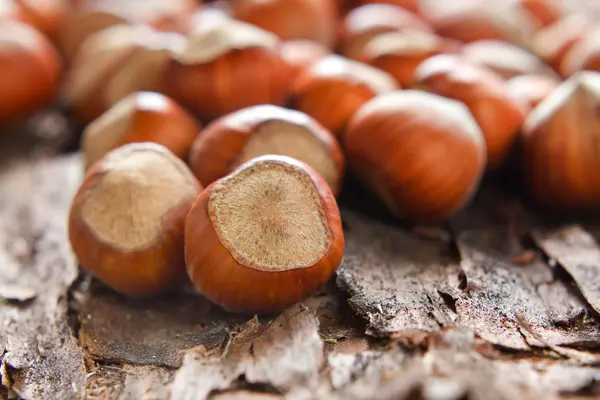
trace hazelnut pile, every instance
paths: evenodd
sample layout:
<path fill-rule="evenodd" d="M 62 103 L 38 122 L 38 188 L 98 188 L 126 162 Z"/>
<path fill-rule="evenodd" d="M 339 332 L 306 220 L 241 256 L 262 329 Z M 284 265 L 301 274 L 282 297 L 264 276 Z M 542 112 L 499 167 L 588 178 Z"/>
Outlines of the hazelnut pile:
<path fill-rule="evenodd" d="M 416 224 L 440 224 L 454 217 L 470 203 L 485 175 L 517 170 L 527 195 L 534 203 L 554 212 L 591 211 L 600 209 L 600 28 L 600 3 L 594 0 L 270 0 L 128 0 L 0 0 L 0 127 L 16 125 L 58 100 L 82 129 L 81 144 L 86 173 L 69 213 L 69 237 L 82 267 L 118 292 L 134 296 L 151 295 L 170 290 L 189 279 L 202 295 L 226 309 L 245 313 L 276 312 L 311 295 L 333 275 L 343 258 L 344 238 L 337 202 L 345 175 L 356 176 L 397 217 Z"/>

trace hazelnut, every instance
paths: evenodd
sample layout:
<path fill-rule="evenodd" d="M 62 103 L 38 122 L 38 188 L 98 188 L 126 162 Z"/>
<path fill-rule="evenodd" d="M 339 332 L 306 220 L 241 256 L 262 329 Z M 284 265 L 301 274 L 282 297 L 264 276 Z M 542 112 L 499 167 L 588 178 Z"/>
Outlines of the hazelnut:
<path fill-rule="evenodd" d="M 487 160 L 489 169 L 494 170 L 501 167 L 516 141 L 525 117 L 526 107 L 512 96 L 506 83 L 500 76 L 485 68 L 465 61 L 454 55 L 439 55 L 431 58 L 422 63 L 415 72 L 415 87 L 460 101 L 466 104 L 484 134 L 487 146 Z"/>
<path fill-rule="evenodd" d="M 184 233 L 185 217 L 199 191 L 198 183 L 185 164 L 162 146 L 151 143 L 133 143 L 118 148 L 110 152 L 90 169 L 74 198 L 69 215 L 69 238 L 74 252 L 83 268 L 112 288 L 121 293 L 138 296 L 156 294 L 167 290 L 185 277 L 184 256 Z"/>
<path fill-rule="evenodd" d="M 186 41 L 184 36 L 174 33 L 156 32 L 150 27 L 139 25 L 116 25 L 98 32 L 88 38 L 81 49 L 66 77 L 63 89 L 63 98 L 74 110 L 80 122 L 86 123 L 96 118 L 117 102 L 131 93 L 138 91 L 162 91 L 164 76 L 172 53 L 185 47 Z"/>
<path fill-rule="evenodd" d="M 58 44 L 68 60 L 72 60 L 77 54 L 80 48 L 88 37 L 99 31 L 112 26 L 125 24 L 148 25 L 160 31 L 177 32 L 182 33 L 187 32 L 194 10 L 197 6 L 194 0 L 173 0 L 169 1 L 157 0 L 152 1 L 142 0 L 133 0 L 125 2 L 121 0 L 83 0 L 69 15 L 58 35 Z"/>
<path fill-rule="evenodd" d="M 282 58 L 292 70 L 292 76 L 299 76 L 306 69 L 315 62 L 324 57 L 331 54 L 331 51 L 326 47 L 316 42 L 301 39 L 283 42 L 280 47 L 280 53 Z"/>
<path fill-rule="evenodd" d="M 465 45 L 462 49 L 461 54 L 465 60 L 488 68 L 507 79 L 520 75 L 531 74 L 542 74 L 550 76 L 556 76 L 556 73 L 535 55 L 512 44 L 507 42 L 495 40 L 481 40 Z"/>
<path fill-rule="evenodd" d="M 375 36 L 385 32 L 400 31 L 406 29 L 416 29 L 431 32 L 431 28 L 417 16 L 402 8 L 388 4 L 367 4 L 356 8 L 352 10 L 344 17 L 340 30 L 340 42 L 339 46 L 343 55 L 349 58 L 357 60 L 363 52 L 363 48 L 366 43 Z"/>
<path fill-rule="evenodd" d="M 557 22 L 541 30 L 535 35 L 533 43 L 533 52 L 546 62 L 557 71 L 560 71 L 563 60 L 565 56 L 574 45 L 590 30 L 593 25 L 593 21 L 586 15 L 578 14 L 574 14 L 560 20 Z"/>
<path fill-rule="evenodd" d="M 344 237 L 338 207 L 328 186 L 312 168 L 292 158 L 272 155 L 256 158 L 241 166 L 230 175 L 214 183 L 203 191 L 194 203 L 186 219 L 185 232 L 186 263 L 188 273 L 197 290 L 210 300 L 228 310 L 247 313 L 274 313 L 305 299 L 328 281 L 340 264 L 344 248 Z"/>
<path fill-rule="evenodd" d="M 556 89 L 559 84 L 559 80 L 543 75 L 522 75 L 513 78 L 507 81 L 509 88 L 509 90 L 513 96 L 526 104 L 531 110 L 537 106 L 540 102 Z"/>
<path fill-rule="evenodd" d="M 199 180 L 205 187 L 228 174 L 242 164 L 256 157 L 269 154 L 290 156 L 309 165 L 317 171 L 329 185 L 334 194 L 339 193 L 344 169 L 343 155 L 335 137 L 326 129 L 306 114 L 276 106 L 262 105 L 246 108 L 215 120 L 203 130 L 194 143 L 190 155 L 190 165 Z"/>
<path fill-rule="evenodd" d="M 85 156 L 86 169 L 93 165 L 108 152 L 127 143 L 144 142 L 153 142 L 164 146 L 178 157 L 187 159 L 190 147 L 200 130 L 199 126 L 189 114 L 173 101 L 162 94 L 151 92 L 136 92 L 123 99 L 101 116 L 86 127 L 82 136 L 82 149 Z"/>
<path fill-rule="evenodd" d="M 393 213 L 416 223 L 437 223 L 452 217 L 466 205 L 476 190 L 485 170 L 486 156 L 484 138 L 477 124 L 468 110 L 462 103 L 425 92 L 413 90 L 404 90 L 381 95 L 364 104 L 350 122 L 343 138 L 343 144 L 350 167 L 362 180 L 376 192 Z"/>
<path fill-rule="evenodd" d="M 257 26 L 278 36 L 281 40 L 304 39 L 312 40 L 326 46 L 332 46 L 334 42 L 336 21 L 335 5 L 332 0 L 272 0 L 266 2 L 262 0 L 234 0 L 233 5 L 233 16 L 237 19 Z"/>
<path fill-rule="evenodd" d="M 59 56 L 49 41 L 44 35 L 34 28 L 18 21 L 5 20 L 0 23 L 0 87 L 2 91 L 0 98 L 0 123 L 5 124 L 14 122 L 31 114 L 48 105 L 53 101 L 57 88 L 62 66 Z"/>
<path fill-rule="evenodd" d="M 513 3 L 505 2 L 470 1 L 451 7 L 438 1 L 432 1 L 428 8 L 434 7 L 436 9 L 434 14 L 430 16 L 431 22 L 437 33 L 442 36 L 455 39 L 467 43 L 486 39 L 503 40 L 513 43 L 522 48 L 530 49 L 535 32 L 539 29 L 539 23 L 528 13 Z"/>
<path fill-rule="evenodd" d="M 350 118 L 362 104 L 379 94 L 385 93 L 397 89 L 397 85 L 393 77 L 385 72 L 365 64 L 343 58 L 337 55 L 330 55 L 311 65 L 302 76 L 295 81 L 292 90 L 291 103 L 292 107 L 311 116 L 336 135 L 340 135 Z"/>
<path fill-rule="evenodd" d="M 523 167 L 525 184 L 532 198 L 539 204 L 550 209 L 569 211 L 578 211 L 600 207 L 600 157 L 598 144 L 600 133 L 600 125 L 597 114 L 597 106 L 600 99 L 600 73 L 586 71 L 577 73 L 563 83 L 540 103 L 528 116 L 523 129 Z"/>
<path fill-rule="evenodd" d="M 577 41 L 565 55 L 560 67 L 560 72 L 562 76 L 569 77 L 575 73 L 580 71 L 587 70 L 600 71 L 600 30 L 597 28 L 583 35 L 581 39 Z"/>
<path fill-rule="evenodd" d="M 165 83 L 166 93 L 194 112 L 205 122 L 245 107 L 260 104 L 283 104 L 288 92 L 288 84 L 291 78 L 288 67 L 279 54 L 278 47 L 280 43 L 277 37 L 271 33 L 245 23 L 231 19 L 199 31 L 192 35 L 186 48 L 174 55 L 166 72 Z"/>
<path fill-rule="evenodd" d="M 367 42 L 360 57 L 361 61 L 380 69 L 390 74 L 399 83 L 401 87 L 410 87 L 413 82 L 413 77 L 415 69 L 426 59 L 430 57 L 442 53 L 454 51 L 454 46 L 448 43 L 443 39 L 434 34 L 418 30 L 407 29 L 401 31 L 384 33 L 376 36 Z"/>

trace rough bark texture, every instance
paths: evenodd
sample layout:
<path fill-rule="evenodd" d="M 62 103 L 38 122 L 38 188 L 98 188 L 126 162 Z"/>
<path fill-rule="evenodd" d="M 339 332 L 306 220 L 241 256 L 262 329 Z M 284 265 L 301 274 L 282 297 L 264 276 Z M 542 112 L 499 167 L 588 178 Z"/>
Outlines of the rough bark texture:
<path fill-rule="evenodd" d="M 600 249 L 591 230 L 581 225 L 545 228 L 513 198 L 487 187 L 472 207 L 444 229 L 407 229 L 387 218 L 377 219 L 343 206 L 347 245 L 344 261 L 335 279 L 322 292 L 274 317 L 249 317 L 225 313 L 186 287 L 152 300 L 134 300 L 118 295 L 78 270 L 65 237 L 65 219 L 70 199 L 81 177 L 78 156 L 9 160 L 0 149 L 0 154 L 0 225 L 0 396 L 30 399 L 258 399 L 514 399 L 593 398 L 600 395 Z"/>

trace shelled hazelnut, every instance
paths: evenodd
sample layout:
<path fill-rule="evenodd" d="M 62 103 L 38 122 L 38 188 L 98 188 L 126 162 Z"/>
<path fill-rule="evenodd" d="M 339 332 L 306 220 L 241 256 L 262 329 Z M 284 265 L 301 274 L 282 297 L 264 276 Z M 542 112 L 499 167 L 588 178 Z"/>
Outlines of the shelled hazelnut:
<path fill-rule="evenodd" d="M 292 70 L 292 74 L 295 78 L 300 75 L 311 65 L 315 62 L 324 57 L 331 54 L 331 50 L 319 43 L 308 40 L 291 40 L 282 43 L 280 47 L 280 53 L 282 58 Z"/>
<path fill-rule="evenodd" d="M 557 71 L 560 71 L 563 60 L 565 56 L 569 51 L 592 27 L 594 23 L 588 16 L 581 14 L 572 14 L 541 30 L 535 35 L 533 43 L 533 52 Z"/>
<path fill-rule="evenodd" d="M 512 44 L 507 42 L 495 40 L 482 40 L 467 44 L 462 48 L 461 55 L 467 61 L 484 66 L 499 74 L 505 79 L 509 79 L 519 75 L 532 74 L 538 74 L 550 76 L 556 76 L 555 72 L 535 55 Z"/>
<path fill-rule="evenodd" d="M 62 66 L 59 56 L 50 42 L 45 36 L 33 27 L 17 21 L 5 20 L 0 25 L 0 124 L 9 124 L 33 113 L 50 104 L 56 94 Z"/>
<path fill-rule="evenodd" d="M 98 32 L 87 39 L 65 78 L 62 95 L 64 99 L 74 110 L 79 122 L 86 123 L 96 118 L 117 102 L 131 93 L 138 91 L 162 91 L 165 72 L 172 54 L 185 47 L 186 43 L 185 37 L 175 33 L 157 32 L 149 27 L 141 25 L 116 25 Z"/>
<path fill-rule="evenodd" d="M 234 0 L 233 5 L 233 16 L 237 19 L 259 27 L 276 35 L 282 40 L 308 39 L 329 47 L 333 45 L 335 38 L 336 12 L 333 0 L 272 0 L 266 2 L 262 0 Z"/>
<path fill-rule="evenodd" d="M 190 155 L 190 163 L 192 170 L 203 185 L 206 186 L 230 173 L 240 165 L 256 157 L 269 154 L 290 156 L 309 165 L 317 171 L 335 194 L 339 193 L 344 169 L 344 158 L 336 139 L 330 132 L 306 114 L 276 106 L 262 105 L 243 109 L 215 120 L 201 132 L 194 143 Z"/>
<path fill-rule="evenodd" d="M 522 160 L 525 186 L 533 199 L 539 204 L 550 209 L 566 211 L 581 211 L 600 207 L 600 157 L 598 144 L 600 133 L 600 122 L 597 115 L 597 106 L 600 100 L 600 73 L 587 71 L 577 73 L 563 83 L 540 103 L 529 115 L 524 126 L 522 139 L 523 143 Z"/>
<path fill-rule="evenodd" d="M 206 122 L 242 108 L 259 104 L 283 104 L 289 90 L 288 86 L 291 79 L 289 68 L 282 58 L 278 49 L 280 42 L 275 35 L 254 26 L 239 21 L 231 20 L 198 31 L 190 38 L 187 46 L 173 56 L 167 69 L 164 82 L 166 93 L 174 99 L 197 114 L 202 121 Z"/>
<path fill-rule="evenodd" d="M 448 4 L 442 4 L 438 1 L 430 1 L 429 8 L 435 8 L 435 12 L 430 13 L 431 24 L 440 36 L 451 38 L 467 43 L 487 39 L 508 41 L 524 49 L 531 49 L 534 33 L 540 28 L 539 24 L 529 13 L 509 2 L 494 2 L 480 1 L 462 2 L 461 6 L 452 7 Z"/>
<path fill-rule="evenodd" d="M 420 65 L 415 72 L 414 86 L 427 91 L 465 103 L 480 127 L 485 137 L 487 148 L 487 155 L 488 169 L 493 170 L 500 168 L 515 144 L 527 110 L 524 105 L 512 96 L 506 83 L 500 76 L 485 68 L 465 61 L 454 55 L 438 55 L 427 60 Z"/>
<path fill-rule="evenodd" d="M 595 30 L 591 30 L 584 35 L 577 41 L 565 55 L 561 64 L 560 71 L 561 75 L 568 78 L 577 72 L 587 70 L 600 71 L 600 29 L 596 28 Z"/>
<path fill-rule="evenodd" d="M 382 200 L 396 215 L 417 223 L 439 223 L 458 213 L 470 200 L 477 188 L 485 170 L 486 158 L 485 141 L 477 124 L 466 107 L 460 102 L 425 92 L 413 90 L 402 90 L 378 96 L 361 107 L 351 120 L 342 142 L 350 167 Z"/>
<path fill-rule="evenodd" d="M 559 80 L 545 75 L 522 75 L 513 78 L 507 81 L 510 93 L 516 98 L 526 103 L 529 107 L 531 111 L 545 98 L 556 89 L 560 82 Z"/>
<path fill-rule="evenodd" d="M 292 107 L 313 117 L 325 127 L 337 136 L 341 134 L 351 116 L 355 113 L 362 104 L 379 94 L 386 93 L 397 89 L 397 85 L 393 77 L 386 73 L 373 67 L 335 55 L 330 55 L 311 65 L 302 76 L 294 82 L 290 103 Z"/>
<path fill-rule="evenodd" d="M 414 71 L 424 60 L 438 54 L 449 52 L 454 52 L 457 48 L 455 44 L 428 32 L 410 29 L 400 31 L 384 33 L 376 36 L 365 44 L 360 60 L 388 73 L 403 87 L 410 87 L 413 82 Z"/>
<path fill-rule="evenodd" d="M 305 299 L 326 283 L 341 263 L 344 247 L 344 238 L 340 215 L 334 197 L 326 183 L 312 168 L 292 158 L 272 155 L 256 158 L 241 166 L 230 175 L 214 183 L 203 191 L 194 203 L 186 219 L 185 242 L 187 271 L 197 290 L 205 297 L 228 310 L 247 313 L 274 313 Z"/>
<path fill-rule="evenodd" d="M 188 31 L 192 15 L 197 6 L 195 0 L 173 0 L 169 1 L 157 0 L 150 1 L 142 0 L 132 0 L 125 2 L 121 0 L 107 0 L 103 1 L 91 0 L 83 0 L 68 16 L 58 35 L 58 45 L 68 60 L 72 60 L 88 37 L 99 31 L 115 25 L 129 24 L 138 25 L 147 25 L 160 31 L 184 33 Z"/>
<path fill-rule="evenodd" d="M 88 173 L 73 200 L 69 216 L 69 238 L 74 252 L 83 268 L 115 290 L 128 295 L 140 296 L 156 294 L 167 290 L 185 278 L 184 237 L 185 218 L 200 189 L 196 179 L 183 162 L 162 146 L 151 143 L 133 143 L 115 149 L 102 158 Z"/>
<path fill-rule="evenodd" d="M 86 160 L 86 169 L 93 165 L 108 152 L 125 144 L 139 142 L 153 142 L 164 146 L 181 159 L 187 159 L 190 147 L 200 130 L 199 124 L 184 110 L 172 100 L 161 94 L 153 92 L 137 92 L 128 96 L 117 103 L 110 109 L 86 127 L 82 134 L 81 146 Z"/>
<path fill-rule="evenodd" d="M 350 11 L 344 18 L 340 26 L 339 41 L 339 45 L 341 53 L 348 58 L 357 60 L 363 52 L 363 48 L 368 41 L 374 37 L 382 33 L 396 31 L 400 31 L 406 29 L 415 29 L 428 32 L 432 32 L 431 28 L 417 16 L 402 8 L 388 4 L 367 4 L 356 8 Z"/>

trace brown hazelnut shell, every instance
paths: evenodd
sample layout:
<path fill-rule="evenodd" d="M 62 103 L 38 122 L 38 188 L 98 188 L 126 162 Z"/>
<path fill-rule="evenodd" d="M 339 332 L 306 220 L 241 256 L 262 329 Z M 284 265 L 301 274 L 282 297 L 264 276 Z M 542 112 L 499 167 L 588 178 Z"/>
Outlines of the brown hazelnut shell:
<path fill-rule="evenodd" d="M 460 55 L 467 61 L 483 66 L 495 72 L 504 78 L 509 79 L 519 75 L 532 74 L 541 74 L 553 77 L 557 77 L 556 73 L 540 59 L 535 55 L 512 44 L 507 42 L 495 40 L 482 40 L 470 43 L 462 47 Z"/>
<path fill-rule="evenodd" d="M 428 32 L 407 29 L 402 31 L 396 32 L 383 33 L 373 38 L 365 44 L 359 60 L 390 74 L 398 82 L 401 87 L 411 87 L 414 80 L 414 72 L 423 61 L 435 55 L 443 53 L 453 53 L 455 49 L 455 44 Z"/>
<path fill-rule="evenodd" d="M 198 47 L 193 43 L 178 56 L 173 57 L 166 71 L 164 81 L 165 93 L 197 115 L 205 123 L 221 116 L 248 106 L 263 104 L 282 105 L 288 93 L 291 76 L 289 67 L 281 57 L 278 51 L 279 42 L 274 35 L 241 22 L 232 20 L 222 22 L 209 29 L 199 31 L 198 36 L 202 42 Z M 253 36 L 255 43 L 240 45 L 232 42 L 223 46 L 221 42 L 213 42 L 220 46 L 218 54 L 212 53 L 210 57 L 205 55 L 199 60 L 189 54 L 195 51 L 204 51 L 206 40 L 211 34 L 236 36 L 222 39 L 224 43 L 229 40 L 246 40 Z M 264 39 L 266 43 L 257 43 Z"/>
<path fill-rule="evenodd" d="M 240 165 L 240 158 L 246 145 L 256 131 L 264 124 L 271 121 L 277 121 L 288 122 L 303 128 L 319 140 L 324 148 L 326 148 L 335 166 L 337 176 L 335 183 L 329 182 L 332 191 L 336 196 L 340 191 L 345 165 L 344 156 L 335 136 L 312 118 L 300 112 L 275 106 L 263 105 L 250 107 L 217 119 L 204 129 L 196 139 L 190 152 L 190 165 L 192 170 L 201 183 L 205 187 L 230 173 Z"/>
<path fill-rule="evenodd" d="M 600 98 L 600 72 L 585 71 L 577 73 L 563 83 L 547 97 L 529 114 L 523 129 L 522 142 L 522 160 L 525 188 L 536 203 L 549 210 L 564 211 L 584 211 L 597 210 L 600 205 L 600 157 L 598 143 L 600 139 L 600 121 L 598 117 L 597 105 Z"/>
<path fill-rule="evenodd" d="M 134 93 L 123 99 L 97 120 L 88 125 L 84 131 L 82 139 L 82 146 L 87 157 L 95 153 L 91 160 L 86 160 L 89 166 L 97 161 L 103 154 L 98 154 L 98 149 L 93 148 L 103 141 L 102 135 L 113 135 L 115 129 L 123 129 L 122 134 L 106 148 L 101 150 L 109 151 L 126 144 L 148 142 L 160 144 L 168 149 L 179 158 L 187 160 L 190 148 L 200 129 L 200 125 L 188 113 L 172 100 L 162 94 L 142 91 Z M 101 124 L 107 124 L 100 127 L 96 138 L 90 138 L 87 132 L 93 132 L 99 120 Z M 124 127 L 113 125 L 116 124 L 128 124 Z M 112 132 L 108 132 L 104 130 L 109 128 Z M 127 114 L 123 115 L 123 110 L 126 110 Z M 110 123 L 111 119 L 115 124 Z"/>
<path fill-rule="evenodd" d="M 228 310 L 245 313 L 272 313 L 280 311 L 308 297 L 327 282 L 341 262 L 345 244 L 340 215 L 336 202 L 328 186 L 314 170 L 302 163 L 296 162 L 310 177 L 318 190 L 323 208 L 332 237 L 332 241 L 328 251 L 317 263 L 309 267 L 276 272 L 261 271 L 240 264 L 220 241 L 211 222 L 209 203 L 209 197 L 218 181 L 212 184 L 201 193 L 192 206 L 186 221 L 185 242 L 187 271 L 197 290 L 210 300 Z M 239 167 L 239 171 L 263 160 L 276 159 L 280 157 L 269 156 L 257 158 Z"/>
<path fill-rule="evenodd" d="M 397 89 L 397 84 L 391 75 L 376 68 L 335 55 L 330 55 L 313 64 L 294 82 L 290 100 L 291 107 L 310 115 L 330 131 L 339 137 L 343 131 L 348 121 L 361 105 L 379 94 L 388 92 Z M 378 86 L 373 85 L 374 81 L 378 81 Z"/>
<path fill-rule="evenodd" d="M 455 7 L 449 2 L 443 4 L 434 0 L 429 1 L 435 12 L 430 18 L 433 27 L 439 35 L 468 43 L 480 40 L 500 40 L 507 41 L 525 49 L 530 49 L 535 32 L 540 28 L 539 23 L 533 16 L 521 8 L 509 2 L 495 2 L 467 1 L 463 6 Z"/>
<path fill-rule="evenodd" d="M 415 87 L 465 103 L 481 128 L 486 140 L 488 168 L 492 170 L 497 169 L 502 166 L 516 142 L 527 111 L 523 103 L 519 102 L 511 95 L 507 84 L 500 76 L 482 67 L 464 61 L 453 55 L 439 55 L 431 58 L 422 63 L 415 72 Z"/>
<path fill-rule="evenodd" d="M 44 35 L 34 28 L 21 22 L 7 20 L 2 22 L 0 29 L 0 85 L 2 92 L 0 99 L 0 123 L 7 124 L 28 116 L 51 103 L 57 91 L 62 64 L 59 56 L 50 42 Z"/>
<path fill-rule="evenodd" d="M 369 40 L 381 33 L 399 31 L 406 29 L 414 29 L 428 32 L 432 32 L 432 28 L 428 24 L 424 22 L 416 15 L 402 8 L 389 4 L 384 4 L 374 3 L 360 6 L 349 12 L 344 18 L 339 29 L 339 45 L 341 53 L 350 59 L 359 60 L 365 45 Z"/>
<path fill-rule="evenodd" d="M 392 212 L 415 223 L 430 224 L 439 223 L 455 215 L 468 203 L 475 192 L 484 173 L 486 160 L 484 139 L 479 128 L 466 107 L 462 103 L 425 92 L 412 90 L 402 90 L 378 96 L 367 103 L 355 114 L 349 124 L 342 141 L 348 163 L 353 171 L 376 193 Z"/>
<path fill-rule="evenodd" d="M 233 4 L 233 18 L 252 24 L 275 34 L 282 40 L 308 39 L 329 47 L 333 45 L 335 37 L 335 29 L 336 21 L 334 4 L 332 0 L 277 0 L 266 2 L 259 0 L 235 0 Z"/>
<path fill-rule="evenodd" d="M 97 184 L 102 177 L 104 167 L 101 160 L 89 170 L 75 196 L 70 209 L 68 223 L 68 233 L 72 248 L 83 268 L 118 292 L 133 296 L 148 296 L 165 292 L 185 279 L 184 237 L 184 225 L 186 217 L 194 198 L 185 199 L 170 210 L 163 218 L 162 234 L 152 246 L 137 251 L 123 251 L 99 240 L 79 217 L 80 210 L 86 198 L 86 193 Z M 152 147 L 167 152 L 162 146 L 146 143 L 129 144 L 137 148 Z"/>

